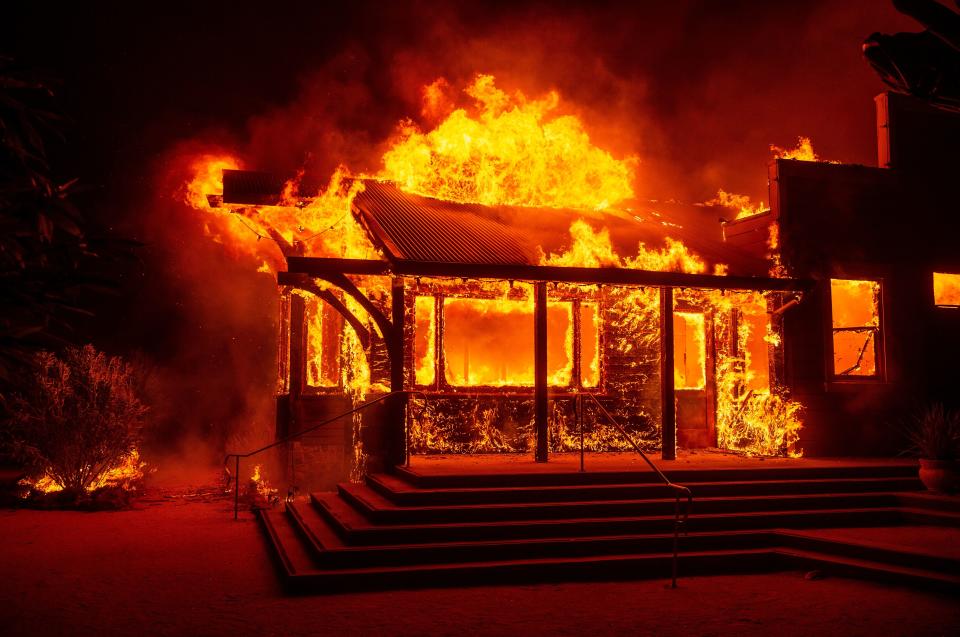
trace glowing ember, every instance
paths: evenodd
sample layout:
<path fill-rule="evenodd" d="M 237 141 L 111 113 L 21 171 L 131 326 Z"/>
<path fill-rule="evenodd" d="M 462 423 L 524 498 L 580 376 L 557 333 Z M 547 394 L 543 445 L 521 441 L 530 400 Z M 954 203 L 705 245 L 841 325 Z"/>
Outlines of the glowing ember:
<path fill-rule="evenodd" d="M 477 114 L 472 115 L 462 108 L 455 110 L 433 130 L 425 133 L 409 121 L 402 123 L 396 143 L 384 156 L 384 168 L 379 177 L 394 181 L 405 191 L 452 201 L 546 207 L 602 209 L 633 196 L 632 181 L 635 159 L 618 160 L 592 144 L 579 119 L 570 115 L 554 116 L 559 106 L 559 95 L 553 91 L 539 100 L 529 100 L 521 93 L 508 94 L 495 86 L 495 77 L 479 74 L 465 92 L 475 101 Z M 438 104 L 440 88 L 436 83 L 425 93 L 429 104 Z"/>
<path fill-rule="evenodd" d="M 260 497 L 270 502 L 277 499 L 278 489 L 271 487 L 269 483 L 263 476 L 261 472 L 262 466 L 258 464 L 254 466 L 250 479 L 251 492 L 256 494 Z"/>
<path fill-rule="evenodd" d="M 98 480 L 94 481 L 86 488 L 87 492 L 93 492 L 104 488 L 115 487 L 130 491 L 135 489 L 144 476 L 144 470 L 146 463 L 142 461 L 138 450 L 134 450 L 122 457 L 119 464 L 103 473 Z M 28 497 L 30 491 L 48 494 L 62 491 L 64 488 L 63 484 L 48 473 L 34 481 L 24 479 L 19 482 L 19 486 L 26 487 L 29 491 L 24 495 Z"/>

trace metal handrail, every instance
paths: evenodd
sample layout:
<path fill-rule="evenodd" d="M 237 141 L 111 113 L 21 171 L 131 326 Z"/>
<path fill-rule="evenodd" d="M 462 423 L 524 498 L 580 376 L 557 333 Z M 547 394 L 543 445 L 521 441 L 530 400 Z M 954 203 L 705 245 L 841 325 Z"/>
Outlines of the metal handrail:
<path fill-rule="evenodd" d="M 622 426 L 599 401 L 592 393 L 577 393 L 576 400 L 580 403 L 577 410 L 580 438 L 581 471 L 584 471 L 583 427 L 582 418 L 582 399 L 585 394 L 590 398 L 609 422 L 613 425 L 650 467 L 665 485 L 675 493 L 675 509 L 672 570 L 672 588 L 677 588 L 678 541 L 681 528 L 685 536 L 687 532 L 689 513 L 692 506 L 693 498 L 692 492 L 688 487 L 674 483 L 654 464 Z M 680 504 L 681 496 L 686 496 L 687 502 L 682 515 Z"/>
<path fill-rule="evenodd" d="M 248 458 L 310 433 L 330 423 L 368 408 L 391 397 L 403 394 L 408 395 L 421 395 L 426 401 L 426 393 L 419 391 L 400 390 L 391 392 L 357 406 L 350 410 L 327 419 L 306 429 L 284 437 L 260 448 L 246 453 L 231 453 L 226 455 L 224 461 L 225 468 L 232 457 L 235 461 L 234 490 L 234 519 L 238 518 L 239 503 L 240 465 L 240 458 Z M 409 446 L 408 436 L 405 445 Z M 406 454 L 409 454 L 409 449 L 406 449 Z"/>

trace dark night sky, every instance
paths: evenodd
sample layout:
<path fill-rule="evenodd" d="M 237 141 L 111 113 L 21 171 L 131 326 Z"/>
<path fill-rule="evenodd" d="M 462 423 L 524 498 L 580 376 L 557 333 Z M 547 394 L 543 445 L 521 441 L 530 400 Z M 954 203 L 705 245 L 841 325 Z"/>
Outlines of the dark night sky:
<path fill-rule="evenodd" d="M 203 236 L 201 223 L 171 195 L 178 181 L 174 157 L 185 148 L 217 145 L 236 151 L 252 166 L 289 173 L 302 166 L 322 179 L 341 161 L 356 169 L 376 170 L 381 146 L 401 118 L 419 113 L 419 87 L 442 75 L 456 85 L 480 71 L 496 74 L 499 85 L 537 95 L 557 87 L 568 108 L 580 114 L 595 141 L 617 154 L 637 154 L 641 160 L 637 190 L 641 196 L 704 201 L 721 188 L 765 199 L 768 145 L 792 146 L 798 135 L 809 135 L 823 157 L 857 163 L 875 163 L 873 96 L 884 88 L 860 57 L 859 43 L 873 31 L 919 30 L 880 0 L 547 3 L 309 2 L 74 3 L 69 9 L 50 2 L 18 0 L 4 4 L 0 52 L 60 79 L 61 107 L 70 120 L 66 143 L 53 154 L 56 171 L 94 188 L 82 202 L 88 213 L 125 235 L 143 241 L 142 265 L 125 274 L 126 296 L 106 303 L 91 331 L 100 344 L 118 351 L 143 350 L 157 365 L 161 395 L 191 392 L 190 412 L 161 413 L 180 431 L 211 432 L 229 421 L 254 422 L 269 429 L 275 283 Z M 200 399 L 211 385 L 217 400 Z"/>

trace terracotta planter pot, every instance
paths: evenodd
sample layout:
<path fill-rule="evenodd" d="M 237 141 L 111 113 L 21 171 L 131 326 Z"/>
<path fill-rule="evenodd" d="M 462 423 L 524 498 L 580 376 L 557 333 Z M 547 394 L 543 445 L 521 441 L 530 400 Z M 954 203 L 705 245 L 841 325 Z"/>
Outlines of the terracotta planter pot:
<path fill-rule="evenodd" d="M 945 493 L 955 493 L 960 491 L 960 465 L 957 461 L 937 460 L 920 459 L 920 465 L 919 476 L 923 484 L 931 491 Z"/>

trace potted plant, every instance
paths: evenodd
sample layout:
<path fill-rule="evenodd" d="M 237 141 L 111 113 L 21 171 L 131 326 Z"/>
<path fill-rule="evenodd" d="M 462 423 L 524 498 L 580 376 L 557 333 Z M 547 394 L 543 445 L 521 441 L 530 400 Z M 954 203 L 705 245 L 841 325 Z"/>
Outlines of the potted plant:
<path fill-rule="evenodd" d="M 911 444 L 910 450 L 919 456 L 920 467 L 919 476 L 924 485 L 931 491 L 946 493 L 954 493 L 960 490 L 960 464 L 958 464 L 958 452 L 960 452 L 960 412 L 948 409 L 939 403 L 935 403 L 917 413 L 906 432 Z"/>

